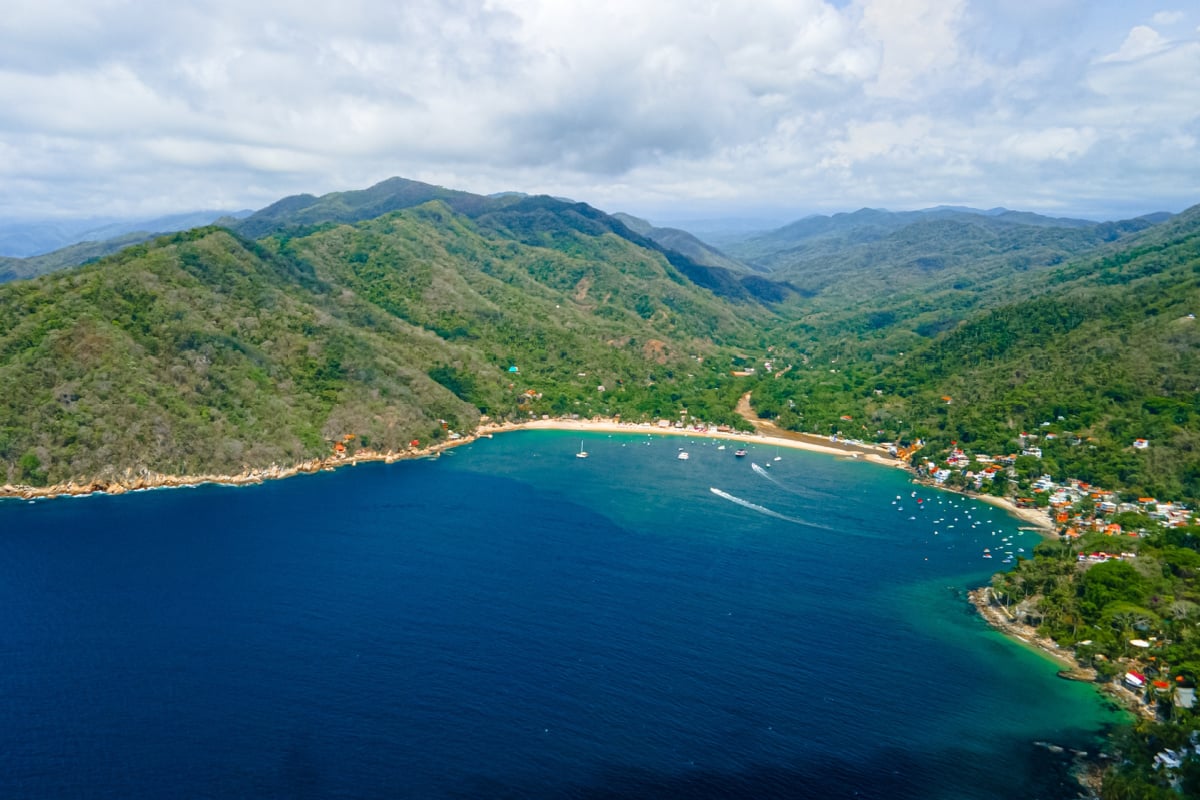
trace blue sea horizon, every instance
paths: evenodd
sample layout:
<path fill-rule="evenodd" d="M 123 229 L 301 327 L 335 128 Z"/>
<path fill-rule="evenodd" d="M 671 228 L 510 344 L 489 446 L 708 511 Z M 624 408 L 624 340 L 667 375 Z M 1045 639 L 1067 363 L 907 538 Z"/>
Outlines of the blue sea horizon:
<path fill-rule="evenodd" d="M 0 699 L 0 794 L 7 797 L 250 796 L 323 797 L 519 797 L 1074 798 L 1068 754 L 1053 754 L 1035 741 L 1094 751 L 1103 727 L 1123 718 L 1088 686 L 1058 679 L 1055 664 L 992 633 L 968 606 L 964 593 L 1001 565 L 981 558 L 984 547 L 1031 551 L 1039 539 L 997 508 L 915 485 L 899 469 L 753 444 L 745 460 L 706 438 L 526 431 L 476 441 L 433 460 L 361 466 L 239 489 L 212 485 L 184 490 L 0 505 Z"/>

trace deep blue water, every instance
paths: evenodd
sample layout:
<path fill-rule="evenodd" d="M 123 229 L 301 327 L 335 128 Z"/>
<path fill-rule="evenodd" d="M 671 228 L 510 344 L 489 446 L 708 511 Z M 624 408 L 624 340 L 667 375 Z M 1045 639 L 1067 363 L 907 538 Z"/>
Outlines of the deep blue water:
<path fill-rule="evenodd" d="M 999 638 L 970 613 L 962 593 L 1001 565 L 979 556 L 1011 534 L 1028 553 L 1038 540 L 994 508 L 919 489 L 900 471 L 813 454 L 754 447 L 746 460 L 703 440 L 595 435 L 583 438 L 591 458 L 576 459 L 580 436 L 526 431 L 477 442 L 432 461 L 366 465 L 248 488 L 206 487 L 0 506 L 0 797 L 529 797 L 1074 798 L 1063 759 L 1031 744 L 1036 740 L 1091 747 L 1101 726 L 1117 718 L 1088 687 L 1059 680 L 1051 663 Z"/>

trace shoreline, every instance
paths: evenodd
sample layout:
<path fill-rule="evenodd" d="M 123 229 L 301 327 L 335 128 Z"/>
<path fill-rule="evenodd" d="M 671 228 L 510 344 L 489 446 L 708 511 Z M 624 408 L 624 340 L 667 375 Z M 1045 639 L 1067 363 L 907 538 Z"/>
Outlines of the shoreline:
<path fill-rule="evenodd" d="M 976 494 L 970 496 L 983 502 L 1003 509 L 1015 517 L 1039 529 L 1046 536 L 1058 536 L 1057 527 L 1043 510 L 1019 507 L 1011 500 L 1006 497 L 1002 498 L 991 495 Z"/>
<path fill-rule="evenodd" d="M 150 489 L 192 487 L 205 484 L 243 486 L 365 463 L 378 462 L 393 463 L 397 461 L 437 457 L 443 452 L 496 434 L 525 430 L 556 430 L 560 431 L 685 436 L 763 444 L 851 458 L 887 466 L 909 468 L 906 463 L 875 448 L 844 443 L 823 443 L 780 435 L 764 435 L 758 432 L 715 432 L 661 427 L 647 423 L 628 423 L 610 419 L 591 420 L 537 419 L 520 422 L 484 422 L 472 433 L 417 449 L 383 452 L 363 450 L 348 456 L 330 456 L 305 460 L 292 465 L 251 468 L 235 474 L 174 475 L 152 471 L 127 469 L 119 476 L 72 480 L 43 487 L 7 484 L 0 485 L 0 499 L 32 500 L 87 496 L 94 494 L 118 495 Z"/>
<path fill-rule="evenodd" d="M 121 476 L 71 480 L 43 487 L 6 484 L 0 486 L 0 499 L 29 500 L 87 496 L 93 494 L 119 495 L 148 489 L 193 487 L 205 484 L 243 486 L 365 463 L 437 458 L 442 452 L 497 434 L 526 430 L 683 436 L 765 445 L 817 453 L 907 470 L 916 484 L 978 500 L 1002 509 L 1015 518 L 1037 528 L 1044 536 L 1053 537 L 1057 532 L 1054 523 L 1041 510 L 1018 507 L 1011 499 L 962 491 L 938 485 L 917 475 L 909 462 L 888 453 L 878 446 L 830 440 L 817 435 L 783 430 L 768 421 L 744 413 L 745 418 L 754 425 L 755 431 L 699 431 L 685 428 L 661 427 L 655 424 L 625 422 L 609 418 L 585 419 L 534 419 L 517 422 L 483 422 L 472 432 L 457 439 L 438 442 L 422 448 L 383 452 L 366 449 L 350 455 L 333 455 L 305 460 L 292 465 L 251 468 L 235 474 L 176 475 L 128 468 Z"/>
<path fill-rule="evenodd" d="M 686 436 L 779 447 L 817 453 L 907 470 L 916 484 L 977 499 L 1003 509 L 1015 518 L 1037 527 L 1046 536 L 1055 536 L 1055 527 L 1043 512 L 1019 507 L 1010 499 L 964 492 L 936 485 L 917 476 L 910 463 L 871 445 L 860 445 L 841 441 L 833 442 L 817 435 L 782 430 L 767 421 L 745 414 L 755 431 L 699 431 L 685 428 L 661 427 L 655 424 L 625 422 L 610 418 L 588 419 L 534 419 L 517 422 L 483 422 L 471 433 L 454 440 L 441 441 L 423 448 L 384 452 L 363 450 L 348 456 L 333 455 L 310 459 L 285 467 L 250 468 L 235 474 L 172 475 L 145 469 L 136 472 L 130 468 L 116 478 L 75 479 L 45 487 L 5 484 L 0 486 L 0 501 L 52 499 L 60 497 L 83 497 L 95 494 L 117 495 L 152 489 L 193 487 L 206 484 L 234 486 L 245 486 L 364 463 L 381 462 L 390 464 L 399 461 L 438 457 L 442 452 L 499 434 L 525 430 L 550 430 L 584 433 L 642 434 L 664 436 Z"/>
<path fill-rule="evenodd" d="M 1131 714 L 1152 721 L 1156 719 L 1155 711 L 1135 694 L 1113 681 L 1100 682 L 1094 669 L 1080 665 L 1071 654 L 1049 638 L 1038 634 L 1034 628 L 1013 618 L 1010 613 L 995 601 L 988 585 L 968 591 L 968 599 L 971 604 L 990 627 L 1007 638 L 1037 652 L 1063 668 L 1059 670 L 1059 677 L 1069 680 L 1092 684 L 1097 691 Z"/>

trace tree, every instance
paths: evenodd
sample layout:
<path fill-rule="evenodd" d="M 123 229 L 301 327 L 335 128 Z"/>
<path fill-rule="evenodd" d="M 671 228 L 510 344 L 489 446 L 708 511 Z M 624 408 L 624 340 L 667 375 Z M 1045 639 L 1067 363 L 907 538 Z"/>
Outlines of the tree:
<path fill-rule="evenodd" d="M 1145 579 L 1130 565 L 1123 561 L 1111 560 L 1091 567 L 1079 580 L 1079 595 L 1083 601 L 1091 604 L 1097 609 L 1102 609 L 1114 602 L 1141 604 L 1146 588 Z"/>

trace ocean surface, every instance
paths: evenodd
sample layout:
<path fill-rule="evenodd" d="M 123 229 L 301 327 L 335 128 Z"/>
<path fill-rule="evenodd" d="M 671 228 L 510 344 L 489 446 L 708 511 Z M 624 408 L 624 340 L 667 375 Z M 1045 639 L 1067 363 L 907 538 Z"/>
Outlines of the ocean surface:
<path fill-rule="evenodd" d="M 963 594 L 1000 568 L 1003 550 L 1029 554 L 1039 538 L 996 509 L 911 484 L 903 471 L 828 456 L 754 445 L 744 460 L 712 440 L 532 431 L 481 440 L 432 460 L 359 466 L 245 488 L 219 486 L 0 504 L 0 789 L 2 797 L 801 798 L 954 799 L 1075 797 L 1067 759 L 1033 743 L 1039 741 L 1094 750 L 1101 728 L 1121 718 L 1090 687 L 1057 679 L 1055 665 L 992 632 L 973 614 Z"/>

